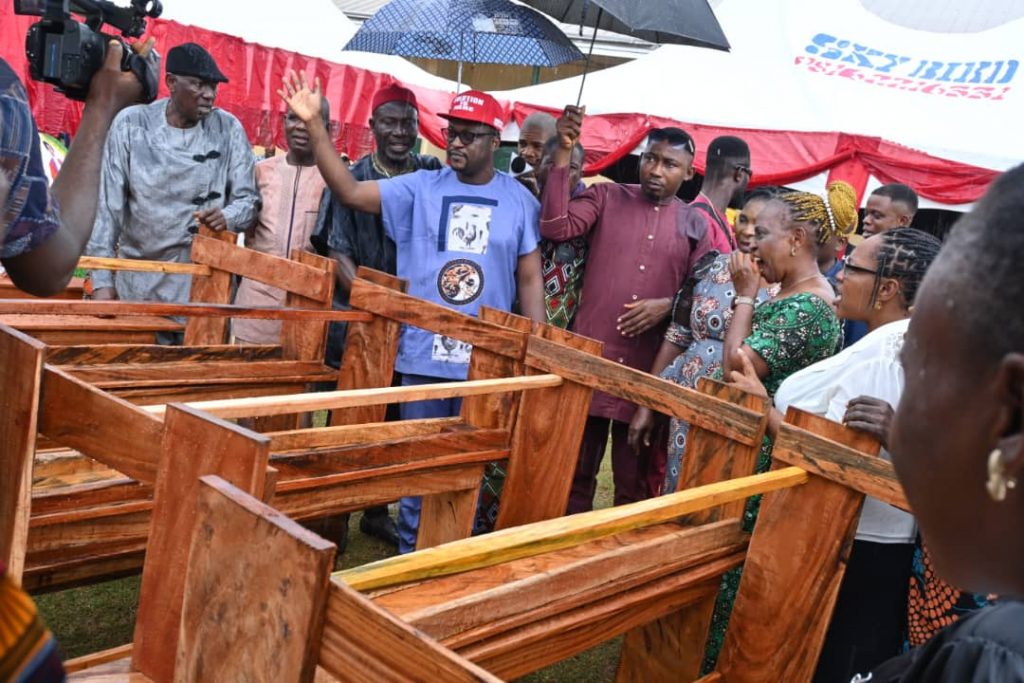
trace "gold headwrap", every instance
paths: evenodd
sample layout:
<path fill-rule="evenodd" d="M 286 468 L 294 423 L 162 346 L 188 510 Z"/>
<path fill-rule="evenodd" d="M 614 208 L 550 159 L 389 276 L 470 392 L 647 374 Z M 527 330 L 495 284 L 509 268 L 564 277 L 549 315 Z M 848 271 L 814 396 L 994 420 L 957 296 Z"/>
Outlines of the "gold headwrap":
<path fill-rule="evenodd" d="M 816 229 L 818 242 L 822 244 L 837 236 L 848 237 L 854 233 L 858 224 L 858 214 L 855 190 L 845 181 L 834 181 L 827 186 L 827 199 L 816 194 L 805 192 L 790 192 L 782 194 L 779 199 L 787 205 L 794 221 L 813 223 Z"/>

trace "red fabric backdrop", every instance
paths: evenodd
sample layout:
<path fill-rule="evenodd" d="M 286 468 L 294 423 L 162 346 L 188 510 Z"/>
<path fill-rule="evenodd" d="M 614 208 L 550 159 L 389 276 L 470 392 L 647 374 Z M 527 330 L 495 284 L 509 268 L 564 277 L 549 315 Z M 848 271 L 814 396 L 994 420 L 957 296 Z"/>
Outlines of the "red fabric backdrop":
<path fill-rule="evenodd" d="M 753 185 L 780 185 L 801 181 L 827 171 L 831 177 L 848 180 L 862 193 L 870 174 L 886 182 L 906 182 L 925 198 L 954 205 L 978 199 L 998 172 L 936 157 L 877 138 L 833 132 L 803 132 L 725 128 L 631 113 L 587 116 L 582 139 L 586 152 L 586 173 L 600 172 L 636 148 L 652 128 L 673 125 L 689 130 L 701 151 L 718 135 L 739 135 L 750 143 L 755 174 Z M 162 52 L 179 43 L 190 41 L 205 45 L 231 81 L 219 88 L 217 105 L 238 116 L 254 145 L 284 145 L 280 118 L 284 108 L 276 93 L 287 70 L 292 69 L 320 78 L 329 101 L 337 148 L 356 158 L 369 151 L 372 143 L 367 124 L 372 96 L 377 89 L 396 81 L 392 76 L 243 41 L 236 37 L 159 19 L 150 21 L 150 31 Z M 13 1 L 1 0 L 0 11 L 0 55 L 23 77 L 40 130 L 53 134 L 76 131 L 80 118 L 81 106 L 54 92 L 52 87 L 29 80 L 24 52 L 24 35 L 33 18 L 13 15 Z M 445 122 L 434 113 L 446 110 L 452 93 L 410 85 L 417 95 L 421 112 L 421 133 L 434 144 L 443 147 L 440 131 Z M 505 103 L 506 118 L 519 121 L 540 108 L 524 103 Z M 702 170 L 703 160 L 698 154 L 697 169 Z M 161 96 L 166 95 L 166 87 L 161 84 Z"/>

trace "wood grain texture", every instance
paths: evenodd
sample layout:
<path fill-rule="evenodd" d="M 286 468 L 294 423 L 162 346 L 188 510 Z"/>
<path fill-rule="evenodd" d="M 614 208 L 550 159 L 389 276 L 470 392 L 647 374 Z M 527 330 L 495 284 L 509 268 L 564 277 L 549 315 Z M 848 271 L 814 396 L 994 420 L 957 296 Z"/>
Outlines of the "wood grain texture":
<path fill-rule="evenodd" d="M 294 413 L 325 409 L 334 410 L 369 405 L 378 405 L 396 402 L 407 402 L 542 388 L 561 385 L 562 379 L 556 375 L 538 375 L 527 377 L 517 377 L 465 382 L 457 381 L 423 385 L 361 389 L 281 396 L 267 396 L 194 402 L 190 404 L 194 408 L 222 418 L 233 418 Z M 159 415 L 164 412 L 164 406 L 155 405 L 142 408 L 152 414 Z"/>
<path fill-rule="evenodd" d="M 483 463 L 494 457 L 493 451 L 480 454 L 469 454 L 451 458 L 474 460 L 478 462 L 451 463 L 445 467 L 433 462 L 428 468 L 411 471 L 408 465 L 382 468 L 315 479 L 310 482 L 312 486 L 300 488 L 289 488 L 303 481 L 281 482 L 271 502 L 274 507 L 290 517 L 304 520 L 363 509 L 370 506 L 388 503 L 406 495 L 426 495 L 478 486 L 482 475 Z"/>
<path fill-rule="evenodd" d="M 248 397 L 294 395 L 304 392 L 308 388 L 305 383 L 294 384 L 285 380 L 277 379 L 263 383 L 189 385 L 165 387 L 129 387 L 110 390 L 110 393 L 139 406 L 148 406 L 171 403 L 187 403 L 218 400 L 234 400 Z M 160 414 L 164 409 L 159 408 L 155 409 L 149 408 L 147 412 Z M 289 421 L 288 428 L 294 428 L 295 424 Z"/>
<path fill-rule="evenodd" d="M 286 308 L 331 310 L 335 283 L 334 272 L 336 265 L 333 259 L 325 258 L 300 249 L 294 249 L 291 255 L 291 261 L 313 268 L 321 274 L 322 287 L 318 288 L 316 292 L 303 288 L 288 291 L 286 297 Z M 285 320 L 281 327 L 281 342 L 284 359 L 305 360 L 323 362 L 328 328 L 327 320 L 313 321 Z M 325 299 L 321 294 L 321 290 L 326 294 Z"/>
<path fill-rule="evenodd" d="M 394 683 L 443 681 L 453 683 L 485 682 L 496 683 L 500 680 L 476 665 L 460 657 L 404 623 L 345 585 L 334 580 L 331 585 L 320 655 L 320 666 L 340 681 L 359 683 Z"/>
<path fill-rule="evenodd" d="M 46 365 L 43 370 L 42 393 L 38 428 L 39 432 L 67 447 L 73 448 L 106 465 L 142 482 L 151 484 L 155 481 L 160 453 L 162 426 L 160 419 L 123 400 L 93 387 L 52 366 Z"/>
<path fill-rule="evenodd" d="M 813 474 L 805 486 L 764 495 L 717 669 L 730 682 L 782 680 L 798 683 L 811 680 L 845 569 L 864 494 Z M 786 417 L 789 423 L 860 451 L 877 455 L 879 443 L 866 434 L 848 429 L 837 423 L 792 409 Z M 777 441 L 783 448 L 792 447 L 793 432 L 782 432 Z"/>
<path fill-rule="evenodd" d="M 703 660 L 704 649 L 693 644 L 705 642 L 713 614 L 715 598 L 711 597 L 688 605 L 681 610 L 642 626 L 626 634 L 621 648 L 617 677 L 619 683 L 673 682 L 680 680 L 691 680 L 699 675 Z M 753 444 L 741 443 L 704 426 L 691 425 L 683 458 L 678 489 L 683 490 L 754 473 L 761 444 L 759 439 Z M 729 402 L 766 417 L 769 407 L 767 400 L 704 378 L 698 385 L 698 393 Z M 692 525 L 703 524 L 725 518 L 740 517 L 746 501 L 737 500 L 723 506 L 698 511 L 684 518 L 685 522 Z M 758 426 L 763 432 L 767 420 L 762 420 Z"/>
<path fill-rule="evenodd" d="M 37 337 L 52 332 L 78 332 L 83 334 L 92 333 L 101 334 L 105 332 L 134 332 L 179 331 L 183 329 L 182 325 L 166 318 L 151 315 L 134 316 L 101 317 L 94 315 L 60 315 L 32 313 L 28 314 L 8 314 L 0 315 L 0 324 L 9 326 Z"/>
<path fill-rule="evenodd" d="M 472 533 L 481 480 L 477 480 L 470 488 L 448 491 L 423 496 L 417 535 L 416 549 L 419 550 L 470 537 Z M 479 475 L 483 478 L 483 467 Z"/>
<path fill-rule="evenodd" d="M 32 467 L 36 441 L 38 409 L 41 389 L 41 378 L 45 348 L 43 344 L 9 327 L 0 326 L 0 558 L 13 582 L 20 584 L 26 553 L 31 501 Z"/>
<path fill-rule="evenodd" d="M 493 394 L 468 397 L 462 402 L 461 416 L 466 423 L 481 428 L 505 428 L 510 432 L 518 410 L 519 394 L 515 392 L 501 394 Z M 474 348 L 471 356 L 467 379 L 474 380 L 516 376 L 526 374 L 522 359 L 505 356 L 482 348 Z M 478 318 L 482 321 L 497 324 L 519 332 L 523 335 L 524 343 L 532 328 L 532 322 L 527 318 L 488 307 L 481 307 Z"/>
<path fill-rule="evenodd" d="M 369 322 L 349 323 L 337 386 L 339 390 L 366 389 L 392 386 L 394 377 L 394 368 L 398 348 L 401 326 L 398 322 L 385 317 L 373 315 Z M 367 405 L 331 411 L 330 426 L 340 426 L 384 422 L 387 405 Z M 372 278 L 384 292 L 392 291 L 404 292 L 408 283 L 389 275 L 361 267 L 357 271 L 358 278 Z M 354 309 L 359 310 L 353 302 Z"/>
<path fill-rule="evenodd" d="M 676 416 L 695 425 L 705 427 L 746 444 L 758 443 L 766 417 L 725 401 L 713 398 L 652 375 L 594 355 L 571 349 L 543 339 L 531 338 L 526 360 L 528 366 L 559 375 L 570 380 L 650 408 L 663 414 Z"/>
<path fill-rule="evenodd" d="M 443 306 L 422 300 L 357 278 L 353 282 L 350 299 L 353 308 L 366 311 L 399 322 L 412 325 L 462 341 L 473 344 L 474 349 L 481 348 L 505 356 L 521 359 L 525 351 L 525 339 L 521 333 L 503 326 L 486 322 L 475 317 L 457 313 Z"/>
<path fill-rule="evenodd" d="M 34 328 L 79 329 L 139 329 L 180 329 L 181 325 L 159 316 L 186 316 L 200 318 L 226 318 L 230 317 L 275 320 L 312 322 L 321 321 L 344 321 L 363 322 L 371 319 L 370 314 L 352 311 L 324 309 L 319 301 L 316 308 L 305 308 L 241 306 L 219 301 L 182 303 L 83 300 L 0 300 L 0 313 L 4 317 L 31 322 L 33 318 L 39 318 Z M 46 322 L 52 318 L 61 324 Z M 119 316 L 111 318 L 96 316 Z"/>
<path fill-rule="evenodd" d="M 421 464 L 429 466 L 431 462 L 445 456 L 488 451 L 500 451 L 508 453 L 504 449 L 506 438 L 504 430 L 475 430 L 471 431 L 450 432 L 419 437 L 407 437 L 366 444 L 317 449 L 310 451 L 291 454 L 275 455 L 271 462 L 281 472 L 283 480 L 340 475 L 354 475 L 360 470 L 376 467 Z"/>
<path fill-rule="evenodd" d="M 171 405 L 165 415 L 161 455 L 156 485 L 150 538 L 147 548 L 147 561 L 144 567 L 134 637 L 133 664 L 136 669 L 156 680 L 167 681 L 173 672 L 189 548 L 195 521 L 199 477 L 210 474 L 219 476 L 257 498 L 262 498 L 269 455 L 269 439 L 181 405 Z"/>
<path fill-rule="evenodd" d="M 717 591 L 722 573 L 742 563 L 743 553 L 737 553 L 664 577 L 621 595 L 616 595 L 529 625 L 488 641 L 458 650 L 460 654 L 504 678 L 514 678 L 539 669 L 593 647 L 637 626 L 678 609 Z"/>
<path fill-rule="evenodd" d="M 334 371 L 317 361 L 270 360 L 266 361 L 229 361 L 142 363 L 110 363 L 82 366 L 68 366 L 64 368 L 68 374 L 100 388 L 110 388 L 183 385 L 194 384 L 256 383 L 279 379 L 290 382 L 301 381 L 292 378 L 315 378 L 308 381 L 331 380 L 336 376 Z"/>
<path fill-rule="evenodd" d="M 319 265 L 315 266 L 302 261 L 279 257 L 238 246 L 234 244 L 197 235 L 192 243 L 192 262 L 209 266 L 215 271 L 227 271 L 245 278 L 280 288 L 288 292 L 294 292 L 323 303 L 330 303 L 333 292 L 332 281 L 323 277 L 325 270 L 323 261 L 311 260 Z M 317 259 L 324 258 L 309 254 Z"/>
<path fill-rule="evenodd" d="M 434 435 L 463 424 L 461 418 L 452 417 L 386 422 L 270 432 L 265 433 L 271 438 L 271 449 L 275 454 L 316 448 L 345 446 L 406 437 Z"/>
<path fill-rule="evenodd" d="M 782 446 L 773 449 L 773 458 L 778 461 L 800 467 L 808 471 L 851 488 L 908 512 L 910 508 L 891 462 L 878 457 L 868 456 L 857 450 L 836 442 L 816 437 L 808 438 L 808 433 L 783 423 L 779 431 L 788 437 L 781 441 Z"/>
<path fill-rule="evenodd" d="M 522 396 L 512 439 L 512 445 L 506 480 L 496 525 L 497 530 L 561 516 L 565 513 L 592 394 L 590 386 L 567 380 L 561 386 L 527 393 Z M 552 326 L 539 325 L 529 343 L 544 339 L 560 347 L 572 349 L 581 353 L 599 355 L 603 346 L 600 342 L 567 333 Z M 528 368 L 527 375 L 541 374 L 536 368 Z"/>
<path fill-rule="evenodd" d="M 806 482 L 809 475 L 798 467 L 780 470 L 706 486 L 618 507 L 593 511 L 495 532 L 488 535 L 451 543 L 405 556 L 390 558 L 334 574 L 358 590 L 367 590 L 466 571 L 573 546 L 626 531 L 669 521 L 681 515 L 759 493 L 800 485 Z"/>
<path fill-rule="evenodd" d="M 202 260 L 205 253 L 203 248 L 203 244 L 218 244 L 227 249 L 242 250 L 234 243 L 238 236 L 227 231 L 216 233 L 202 226 L 193 239 L 191 260 L 195 263 L 204 263 L 211 267 L 211 274 L 205 277 L 192 277 L 189 302 L 213 304 L 230 304 L 232 280 L 233 272 L 221 263 L 214 264 Z M 205 345 L 226 343 L 228 334 L 228 318 L 207 318 L 191 317 L 187 320 L 184 338 L 185 345 Z"/>
<path fill-rule="evenodd" d="M 139 363 L 201 361 L 260 361 L 281 359 L 281 346 L 273 345 L 244 346 L 234 345 L 192 346 L 154 345 L 93 345 L 48 347 L 46 361 L 55 366 L 72 365 L 93 365 L 107 363 Z"/>
<path fill-rule="evenodd" d="M 200 479 L 195 527 L 189 557 L 174 678 L 178 681 L 244 680 L 253 682 L 282 683 L 312 681 L 317 661 L 329 583 L 336 547 L 220 478 L 206 475 Z"/>
<path fill-rule="evenodd" d="M 463 647 L 531 622 L 573 609 L 592 601 L 629 590 L 661 577 L 694 565 L 743 551 L 747 542 L 736 521 L 728 521 L 689 530 L 672 523 L 630 531 L 575 547 L 452 576 L 438 578 L 372 596 L 376 604 L 452 647 Z"/>

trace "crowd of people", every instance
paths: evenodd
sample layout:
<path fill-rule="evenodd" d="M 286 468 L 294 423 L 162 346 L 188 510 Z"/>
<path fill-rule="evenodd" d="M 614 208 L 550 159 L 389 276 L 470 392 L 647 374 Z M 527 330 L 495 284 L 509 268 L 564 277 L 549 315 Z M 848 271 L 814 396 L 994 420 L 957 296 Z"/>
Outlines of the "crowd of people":
<path fill-rule="evenodd" d="M 605 358 L 693 389 L 706 376 L 768 398 L 773 406 L 757 469 L 770 468 L 772 440 L 789 406 L 801 408 L 874 435 L 895 464 L 915 516 L 867 498 L 815 677 L 816 681 L 1024 681 L 1024 608 L 1014 598 L 1024 586 L 1024 537 L 1019 532 L 1024 496 L 1015 486 L 1024 472 L 1024 320 L 1017 310 L 1023 282 L 1015 266 L 1024 255 L 1024 166 L 1005 174 L 943 244 L 912 225 L 919 201 L 911 187 L 893 182 L 872 192 L 860 222 L 856 190 L 844 181 L 831 182 L 825 195 L 748 186 L 755 169 L 747 142 L 729 135 L 707 145 L 701 191 L 691 204 L 678 198 L 700 151 L 682 128 L 653 129 L 641 150 L 638 184 L 582 181 L 584 110 L 568 105 L 558 119 L 539 112 L 521 122 L 517 150 L 526 172 L 504 173 L 492 164 L 504 124 L 501 105 L 484 91 L 458 93 L 445 113 L 446 161 L 415 153 L 420 113 L 414 92 L 394 84 L 374 94 L 370 121 L 374 150 L 350 166 L 333 148 L 328 101 L 303 75 L 289 74 L 281 88 L 287 151 L 257 163 L 238 119 L 215 105 L 218 84 L 227 80 L 205 48 L 191 43 L 171 48 L 166 57 L 167 98 L 135 107 L 139 85 L 117 68 L 118 44 L 93 82 L 80 129 L 57 182 L 47 191 L 23 88 L 6 64 L 0 64 L 2 264 L 18 285 L 41 295 L 61 289 L 80 254 L 185 262 L 198 226 L 246 234 L 245 246 L 284 258 L 295 249 L 315 250 L 337 262 L 335 307 L 345 308 L 357 267 L 367 266 L 408 280 L 410 294 L 470 316 L 485 304 L 602 341 Z M 591 510 L 602 459 L 610 451 L 616 506 L 676 491 L 685 465 L 688 424 L 595 392 L 579 452 L 567 514 Z M 393 381 L 405 386 L 466 379 L 472 348 L 462 341 L 404 326 Z M 93 271 L 93 298 L 183 302 L 190 296 L 187 275 Z M 366 511 L 360 528 L 408 553 L 416 548 L 420 500 L 402 498 L 395 523 L 385 505 Z M 705 670 L 713 670 L 742 572 L 724 576 L 706 649 Z M 475 533 L 492 530 L 500 499 L 502 472 L 493 469 L 482 486 Z M 388 420 L 458 415 L 459 399 L 401 403 Z M 279 323 L 236 319 L 231 332 L 239 344 L 277 343 Z M 235 300 L 246 305 L 283 305 L 282 291 L 243 278 Z M 345 326 L 332 324 L 325 362 L 337 367 L 344 351 Z M 757 499 L 743 513 L 747 531 L 756 525 Z M 161 343 L 181 343 L 180 335 L 165 335 Z"/>

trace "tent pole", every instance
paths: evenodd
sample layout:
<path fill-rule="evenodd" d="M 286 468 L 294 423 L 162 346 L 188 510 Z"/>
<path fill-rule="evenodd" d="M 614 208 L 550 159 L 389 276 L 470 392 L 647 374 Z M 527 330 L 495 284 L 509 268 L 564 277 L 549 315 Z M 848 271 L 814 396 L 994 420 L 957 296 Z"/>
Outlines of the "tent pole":
<path fill-rule="evenodd" d="M 602 18 L 603 9 L 599 8 L 599 10 L 595 24 L 587 55 L 577 100 L 576 105 L 578 107 L 582 99 L 582 95 L 595 43 L 601 16 Z"/>
<path fill-rule="evenodd" d="M 463 45 L 464 33 L 460 31 L 459 36 L 459 58 L 457 70 L 457 85 L 456 96 L 461 92 L 461 90 L 463 71 Z"/>

